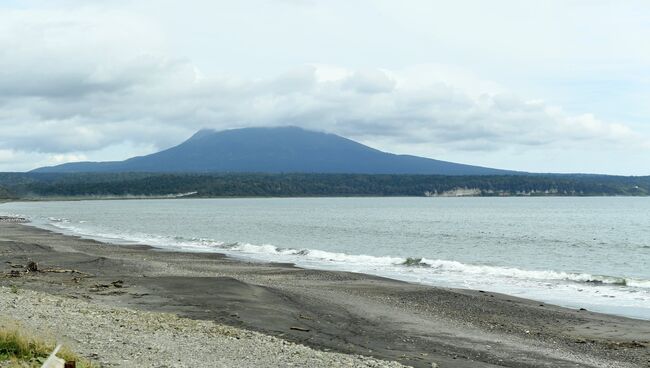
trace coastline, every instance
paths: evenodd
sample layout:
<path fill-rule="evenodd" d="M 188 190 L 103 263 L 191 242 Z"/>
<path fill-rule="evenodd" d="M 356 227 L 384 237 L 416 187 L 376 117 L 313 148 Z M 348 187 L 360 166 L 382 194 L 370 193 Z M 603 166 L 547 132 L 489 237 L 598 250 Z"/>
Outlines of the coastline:
<path fill-rule="evenodd" d="M 3 286 L 11 285 L 68 299 L 82 299 L 99 306 L 169 313 L 196 320 L 211 321 L 275 336 L 320 350 L 366 355 L 418 367 L 431 367 L 433 362 L 441 367 L 542 367 L 641 367 L 650 365 L 650 322 L 564 308 L 490 292 L 441 288 L 413 284 L 362 274 L 301 269 L 288 264 L 261 264 L 232 259 L 218 254 L 202 254 L 161 251 L 149 247 L 108 245 L 18 224 L 0 223 L 0 270 L 6 274 L 12 266 L 34 260 L 44 269 L 75 270 L 81 272 L 40 272 L 0 279 Z M 122 288 L 112 285 L 115 281 L 122 281 Z"/>

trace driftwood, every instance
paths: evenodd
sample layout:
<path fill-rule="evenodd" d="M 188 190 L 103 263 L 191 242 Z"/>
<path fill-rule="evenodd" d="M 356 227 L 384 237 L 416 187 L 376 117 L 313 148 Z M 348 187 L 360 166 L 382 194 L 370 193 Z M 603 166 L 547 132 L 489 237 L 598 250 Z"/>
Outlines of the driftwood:
<path fill-rule="evenodd" d="M 301 331 L 302 332 L 308 332 L 311 330 L 309 329 L 308 329 L 300 327 L 297 327 L 293 326 L 295 327 L 290 327 L 291 330 Z"/>
<path fill-rule="evenodd" d="M 9 261 L 6 263 L 9 263 L 11 268 L 16 268 L 23 269 L 25 273 L 30 272 L 38 272 L 39 270 L 38 263 L 35 262 L 30 260 L 26 265 L 18 264 L 13 264 Z"/>
<path fill-rule="evenodd" d="M 39 270 L 38 265 L 39 264 L 33 261 L 29 261 L 27 265 L 25 267 L 25 271 L 28 272 L 38 272 Z"/>
<path fill-rule="evenodd" d="M 7 275 L 10 277 L 19 277 L 24 274 L 33 273 L 66 273 L 77 274 L 86 277 L 91 277 L 94 275 L 73 269 L 61 269 L 55 268 L 41 269 L 37 263 L 33 261 L 29 261 L 26 265 L 18 264 L 12 264 L 9 262 L 12 269 Z M 117 283 L 123 283 L 120 279 Z M 120 286 L 114 285 L 117 287 L 122 287 Z"/>
<path fill-rule="evenodd" d="M 72 269 L 44 269 L 39 272 L 61 273 L 69 273 L 82 275 L 87 276 L 93 276 L 91 274 L 76 270 Z"/>
<path fill-rule="evenodd" d="M 97 292 L 104 291 L 111 288 L 112 287 L 117 288 L 121 288 L 125 287 L 124 283 L 122 280 L 118 280 L 112 282 L 108 284 L 96 284 L 88 290 L 91 292 Z M 117 295 L 125 293 L 127 293 L 123 291 L 112 291 L 109 293 Z"/>
<path fill-rule="evenodd" d="M 8 275 L 10 277 L 18 277 L 22 276 L 22 273 L 20 271 L 16 270 L 11 270 Z"/>

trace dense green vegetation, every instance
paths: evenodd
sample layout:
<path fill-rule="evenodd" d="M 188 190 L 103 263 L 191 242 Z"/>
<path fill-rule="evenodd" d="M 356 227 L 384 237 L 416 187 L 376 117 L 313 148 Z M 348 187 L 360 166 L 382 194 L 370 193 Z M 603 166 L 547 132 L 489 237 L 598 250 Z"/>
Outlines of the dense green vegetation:
<path fill-rule="evenodd" d="M 553 175 L 443 176 L 417 175 L 366 175 L 344 174 L 156 174 L 134 173 L 108 174 L 60 174 L 4 173 L 0 175 L 0 187 L 6 188 L 5 195 L 26 198 L 53 197 L 159 196 L 184 194 L 195 197 L 276 196 L 280 197 L 299 196 L 414 196 L 437 195 L 478 195 L 487 196 L 520 195 L 524 196 L 563 195 L 587 196 L 594 195 L 650 195 L 650 177 L 629 177 L 586 175 Z"/>
<path fill-rule="evenodd" d="M 12 196 L 8 190 L 2 187 L 0 187 L 0 200 L 4 199 L 8 199 L 12 197 Z"/>

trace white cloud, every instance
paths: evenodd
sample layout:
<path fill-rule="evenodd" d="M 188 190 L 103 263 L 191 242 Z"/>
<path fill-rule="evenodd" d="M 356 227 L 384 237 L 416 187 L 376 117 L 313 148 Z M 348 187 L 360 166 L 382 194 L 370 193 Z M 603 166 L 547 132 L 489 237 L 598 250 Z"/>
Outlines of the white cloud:
<path fill-rule="evenodd" d="M 84 7 L 63 10 L 0 10 L 0 169 L 21 167 L 25 169 L 48 163 L 88 159 L 119 159 L 171 146 L 203 127 L 221 129 L 251 126 L 294 125 L 337 133 L 389 150 L 433 156 L 483 153 L 471 163 L 484 164 L 479 157 L 501 152 L 504 159 L 511 151 L 576 150 L 598 147 L 602 150 L 649 150 L 649 137 L 641 131 L 621 122 L 607 122 L 588 112 L 575 114 L 547 102 L 519 97 L 503 85 L 480 77 L 460 67 L 441 64 L 419 64 L 392 68 L 362 67 L 356 68 L 320 63 L 306 63 L 273 77 L 257 78 L 204 71 L 188 59 L 176 57 L 170 50 L 164 30 L 142 14 L 103 8 Z M 533 53 L 527 44 L 527 54 Z"/>
<path fill-rule="evenodd" d="M 51 161 L 56 164 L 71 162 L 75 162 L 86 161 L 87 157 L 83 154 L 57 154 L 59 155 L 55 155 L 51 156 Z"/>
<path fill-rule="evenodd" d="M 15 158 L 15 154 L 12 150 L 6 149 L 0 149 L 0 163 L 4 163 L 9 162 Z"/>

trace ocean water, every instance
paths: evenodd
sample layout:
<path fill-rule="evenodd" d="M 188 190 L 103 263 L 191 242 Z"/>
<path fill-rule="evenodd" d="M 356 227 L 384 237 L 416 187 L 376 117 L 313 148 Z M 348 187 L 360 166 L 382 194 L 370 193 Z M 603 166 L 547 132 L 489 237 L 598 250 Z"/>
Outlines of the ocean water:
<path fill-rule="evenodd" d="M 36 226 L 111 242 L 131 242 L 147 244 L 162 248 L 200 252 L 217 252 L 251 260 L 291 262 L 303 267 L 368 273 L 423 284 L 494 291 L 566 306 L 650 320 L 650 198 L 591 197 L 587 198 L 301 198 L 279 199 L 186 199 L 8 203 L 0 205 L 0 214 L 28 216 Z"/>

